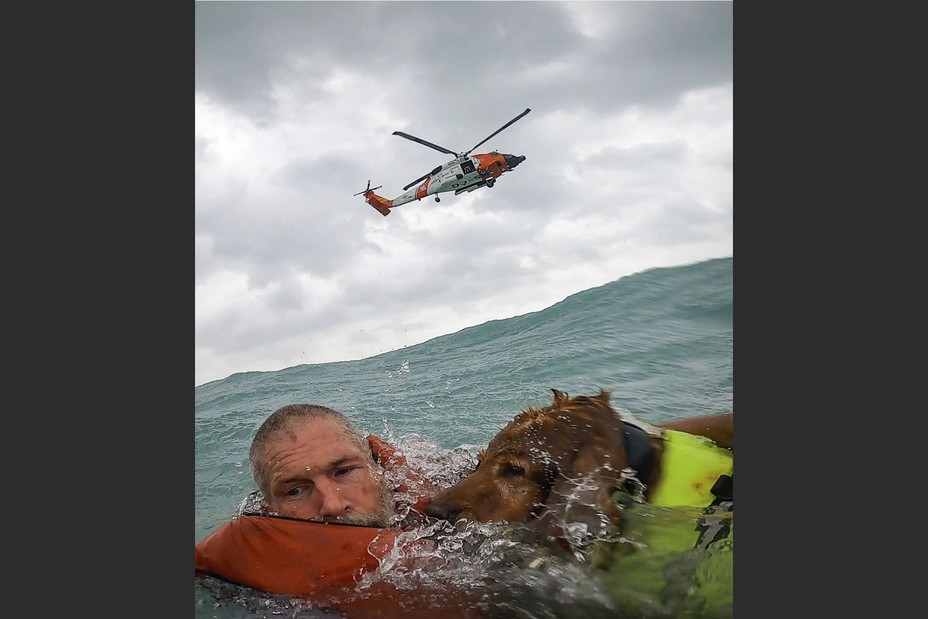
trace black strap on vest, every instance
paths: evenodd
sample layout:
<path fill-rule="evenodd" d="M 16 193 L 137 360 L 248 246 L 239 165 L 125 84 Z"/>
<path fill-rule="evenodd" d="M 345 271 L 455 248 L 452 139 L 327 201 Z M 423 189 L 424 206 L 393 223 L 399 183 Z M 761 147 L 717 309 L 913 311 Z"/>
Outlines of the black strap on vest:
<path fill-rule="evenodd" d="M 650 443 L 649 436 L 645 431 L 623 420 L 623 436 L 625 448 L 630 468 L 635 470 L 638 481 L 644 484 L 650 477 L 655 457 Z M 714 506 L 726 501 L 733 502 L 733 476 L 722 474 L 716 481 L 709 491 L 716 497 L 710 506 Z M 634 482 L 628 480 L 625 488 L 627 492 L 634 493 Z"/>
<path fill-rule="evenodd" d="M 722 474 L 716 481 L 710 491 L 716 498 L 711 504 L 710 506 L 718 505 L 724 501 L 733 501 L 733 475 Z"/>
<path fill-rule="evenodd" d="M 643 484 L 649 481 L 654 462 L 654 451 L 651 446 L 648 434 L 644 430 L 623 421 L 623 434 L 624 444 L 630 468 L 635 469 L 638 480 Z M 633 492 L 632 488 L 626 487 L 626 491 Z"/>

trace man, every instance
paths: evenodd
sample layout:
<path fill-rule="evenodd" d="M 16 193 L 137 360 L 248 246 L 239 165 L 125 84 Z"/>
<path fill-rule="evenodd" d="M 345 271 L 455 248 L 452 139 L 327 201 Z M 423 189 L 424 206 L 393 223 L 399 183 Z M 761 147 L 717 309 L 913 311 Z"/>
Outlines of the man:
<path fill-rule="evenodd" d="M 273 593 L 308 595 L 354 585 L 363 573 L 375 570 L 396 544 L 424 544 L 418 540 L 398 540 L 403 531 L 425 519 L 419 508 L 430 487 L 415 471 L 409 470 L 404 457 L 395 453 L 393 447 L 373 434 L 364 438 L 347 417 L 327 407 L 311 404 L 296 404 L 280 407 L 260 425 L 249 451 L 250 470 L 260 491 L 259 513 L 246 512 L 227 522 L 195 545 L 195 572 Z M 397 510 L 395 500 L 411 503 L 416 503 Z"/>
<path fill-rule="evenodd" d="M 249 457 L 252 475 L 263 496 L 262 513 L 302 519 L 377 527 L 386 527 L 392 524 L 394 515 L 393 488 L 378 460 L 379 439 L 370 442 L 362 436 L 347 417 L 327 407 L 309 404 L 294 404 L 282 407 L 270 415 L 259 428 L 250 448 Z"/>

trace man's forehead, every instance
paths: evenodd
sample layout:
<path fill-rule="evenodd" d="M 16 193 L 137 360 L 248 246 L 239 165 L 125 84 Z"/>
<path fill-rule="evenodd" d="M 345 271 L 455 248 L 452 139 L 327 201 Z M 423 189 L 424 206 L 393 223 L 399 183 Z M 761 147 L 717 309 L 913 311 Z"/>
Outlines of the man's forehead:
<path fill-rule="evenodd" d="M 304 447 L 313 451 L 323 452 L 330 455 L 338 453 L 339 457 L 353 455 L 364 455 L 364 449 L 346 430 L 342 424 L 335 420 L 324 418 L 306 420 L 292 424 L 269 444 L 269 451 L 275 451 L 281 449 L 286 450 Z"/>

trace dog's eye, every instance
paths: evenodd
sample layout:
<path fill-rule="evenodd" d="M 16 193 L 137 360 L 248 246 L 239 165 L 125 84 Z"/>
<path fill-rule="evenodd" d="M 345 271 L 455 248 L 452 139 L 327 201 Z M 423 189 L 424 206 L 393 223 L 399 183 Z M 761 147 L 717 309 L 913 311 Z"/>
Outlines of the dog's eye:
<path fill-rule="evenodd" d="M 510 476 L 524 476 L 526 470 L 522 467 L 514 464 L 509 463 L 505 463 L 500 466 L 500 471 L 501 475 Z"/>

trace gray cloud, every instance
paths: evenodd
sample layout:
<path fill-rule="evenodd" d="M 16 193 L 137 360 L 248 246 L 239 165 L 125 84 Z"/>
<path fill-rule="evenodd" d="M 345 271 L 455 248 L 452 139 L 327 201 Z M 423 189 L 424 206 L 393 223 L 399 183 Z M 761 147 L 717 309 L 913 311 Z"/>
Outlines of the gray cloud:
<path fill-rule="evenodd" d="M 365 357 L 492 320 L 535 311 L 577 292 L 646 268 L 732 255 L 732 2 L 196 2 L 195 6 L 196 204 L 196 385 L 238 372 Z M 404 185 L 449 159 L 446 155 L 391 134 L 398 129 L 455 151 L 468 150 L 528 106 L 533 112 L 477 148 L 526 155 L 526 161 L 491 188 L 403 205 L 385 219 L 356 195 L 369 180 L 386 198 L 398 195 Z"/>

